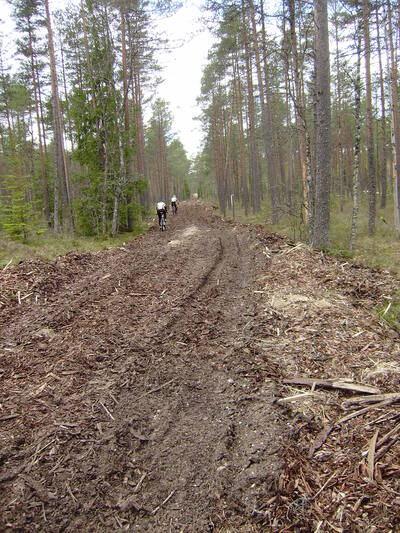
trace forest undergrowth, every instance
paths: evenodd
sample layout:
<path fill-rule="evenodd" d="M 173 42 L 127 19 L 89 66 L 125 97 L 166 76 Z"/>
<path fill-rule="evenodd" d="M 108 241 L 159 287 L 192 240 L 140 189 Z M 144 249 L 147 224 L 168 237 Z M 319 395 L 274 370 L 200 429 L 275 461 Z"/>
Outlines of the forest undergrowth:
<path fill-rule="evenodd" d="M 385 269 L 400 275 L 400 243 L 395 236 L 393 207 L 391 202 L 383 209 L 377 206 L 376 233 L 373 237 L 368 236 L 368 199 L 365 194 L 361 199 L 358 221 L 355 249 L 352 254 L 349 248 L 352 207 L 352 200 L 346 200 L 341 208 L 339 198 L 334 197 L 331 202 L 331 240 L 329 253 L 334 256 L 338 256 L 344 259 L 348 258 L 357 263 L 375 268 Z M 265 201 L 262 206 L 260 213 L 254 214 L 250 213 L 246 217 L 242 208 L 235 206 L 235 217 L 240 221 L 244 222 L 265 224 L 268 230 L 287 236 L 295 241 L 307 242 L 307 228 L 300 215 L 300 208 L 298 204 L 291 207 L 283 206 L 280 210 L 279 224 L 275 225 L 271 223 L 269 202 Z M 232 211 L 228 210 L 226 218 L 232 218 Z"/>
<path fill-rule="evenodd" d="M 71 251 L 83 251 L 94 252 L 107 249 L 111 247 L 122 245 L 131 241 L 131 240 L 147 231 L 147 224 L 143 224 L 131 232 L 121 233 L 112 238 L 110 236 L 102 237 L 88 237 L 77 235 L 64 234 L 56 237 L 50 233 L 45 233 L 29 238 L 27 242 L 23 242 L 19 240 L 14 240 L 0 233 L 0 268 L 4 268 L 7 264 L 16 265 L 23 261 L 34 259 L 48 259 L 52 260 Z"/>

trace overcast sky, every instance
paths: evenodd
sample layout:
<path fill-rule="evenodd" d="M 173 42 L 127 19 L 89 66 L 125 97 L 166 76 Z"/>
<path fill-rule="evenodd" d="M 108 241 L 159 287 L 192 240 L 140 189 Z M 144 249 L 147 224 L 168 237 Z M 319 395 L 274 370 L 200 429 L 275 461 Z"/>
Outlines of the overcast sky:
<path fill-rule="evenodd" d="M 164 21 L 162 26 L 174 42 L 184 41 L 182 46 L 163 56 L 161 63 L 164 68 L 163 74 L 164 82 L 160 87 L 158 91 L 161 97 L 170 102 L 170 107 L 174 117 L 174 128 L 190 156 L 194 155 L 199 151 L 201 139 L 200 124 L 195 118 L 200 111 L 196 104 L 196 99 L 200 94 L 200 86 L 202 71 L 207 59 L 207 54 L 212 45 L 212 38 L 209 32 L 205 30 L 199 19 L 201 15 L 199 7 L 200 1 L 189 1 L 173 16 Z"/>
<path fill-rule="evenodd" d="M 189 156 L 194 156 L 200 149 L 201 138 L 200 123 L 194 119 L 199 113 L 199 109 L 196 104 L 196 99 L 200 93 L 200 83 L 203 67 L 206 61 L 208 51 L 212 44 L 212 39 L 210 35 L 202 26 L 199 20 L 201 13 L 199 7 L 201 0 L 186 0 L 183 7 L 174 15 L 164 20 L 160 25 L 161 29 L 169 36 L 172 44 L 181 45 L 170 52 L 163 53 L 159 59 L 163 68 L 162 77 L 165 80 L 158 89 L 157 95 L 169 102 L 171 111 L 173 115 L 173 129 L 181 140 Z M 1 31 L 3 35 L 3 46 L 6 57 L 10 57 L 15 51 L 15 36 L 12 32 L 14 25 L 9 15 L 10 7 L 6 0 L 0 0 L 0 9 Z M 60 0 L 50 0 L 51 11 L 64 7 L 66 2 Z"/>

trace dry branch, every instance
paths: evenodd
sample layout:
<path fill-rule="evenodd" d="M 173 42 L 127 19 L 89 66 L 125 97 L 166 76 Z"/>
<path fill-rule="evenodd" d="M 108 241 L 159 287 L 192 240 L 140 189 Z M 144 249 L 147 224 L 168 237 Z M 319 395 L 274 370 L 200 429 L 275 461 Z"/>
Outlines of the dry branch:
<path fill-rule="evenodd" d="M 313 386 L 317 386 L 330 389 L 336 389 L 345 390 L 364 393 L 369 394 L 379 394 L 380 390 L 375 387 L 370 386 L 356 383 L 351 383 L 346 379 L 341 379 L 334 381 L 327 379 L 317 379 L 301 377 L 295 377 L 297 378 L 286 379 L 282 382 L 286 384 L 291 384 Z"/>
<path fill-rule="evenodd" d="M 348 410 L 358 405 L 368 404 L 371 403 L 375 403 L 387 400 L 391 400 L 391 403 L 396 403 L 394 402 L 400 401 L 400 393 L 389 393 L 385 394 L 379 394 L 368 396 L 367 397 L 363 396 L 354 397 L 350 399 L 346 400 L 342 403 L 342 409 Z"/>
<path fill-rule="evenodd" d="M 335 426 L 333 425 L 329 425 L 324 427 L 322 431 L 319 433 L 310 447 L 308 457 L 311 459 L 316 451 L 321 448 L 321 447 L 325 442 Z"/>
<path fill-rule="evenodd" d="M 371 440 L 370 441 L 368 453 L 367 464 L 368 462 L 368 472 L 369 480 L 372 481 L 374 480 L 374 474 L 375 454 L 377 438 L 379 433 L 379 429 L 377 429 L 374 434 Z"/>
<path fill-rule="evenodd" d="M 351 419 L 359 416 L 367 412 L 376 408 L 379 408 L 384 407 L 390 405 L 396 401 L 395 399 L 388 399 L 388 400 L 380 402 L 374 404 L 354 412 L 338 420 L 335 425 L 340 425 L 345 422 L 346 422 Z"/>

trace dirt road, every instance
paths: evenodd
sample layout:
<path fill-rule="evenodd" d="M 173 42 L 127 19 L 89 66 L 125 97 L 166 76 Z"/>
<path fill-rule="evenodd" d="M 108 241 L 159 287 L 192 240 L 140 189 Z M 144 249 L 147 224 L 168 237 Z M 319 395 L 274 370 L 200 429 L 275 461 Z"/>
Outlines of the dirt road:
<path fill-rule="evenodd" d="M 0 273 L 0 530 L 43 531 L 303 531 L 388 531 L 400 524 L 396 501 L 400 494 L 400 444 L 399 403 L 382 406 L 336 426 L 351 391 L 304 389 L 283 383 L 283 378 L 298 377 L 356 380 L 385 392 L 400 392 L 400 336 L 379 320 L 375 308 L 388 305 L 398 282 L 391 276 L 330 258 L 266 232 L 263 228 L 224 222 L 200 202 L 183 205 L 176 217 L 169 216 L 167 233 L 161 234 L 156 227 L 128 245 L 96 254 L 68 254 L 55 262 L 31 261 Z M 373 438 L 380 447 L 373 477 L 364 452 Z M 281 406 L 272 400 L 286 396 Z"/>
<path fill-rule="evenodd" d="M 21 306 L 7 307 L 0 336 L 2 340 L 1 487 L 1 526 L 29 530 L 113 530 L 129 525 L 139 531 L 206 531 L 229 521 L 249 527 L 261 501 L 275 487 L 282 465 L 279 452 L 287 431 L 281 415 L 271 403 L 275 388 L 266 371 L 257 367 L 266 360 L 255 345 L 260 324 L 253 292 L 259 288 L 256 279 L 266 267 L 263 243 L 254 230 L 228 225 L 200 206 L 185 205 L 176 217 L 170 216 L 165 235 L 155 229 L 125 247 L 105 253 L 61 258 L 44 276 L 42 267 L 22 275 L 29 287 L 20 289 Z"/>

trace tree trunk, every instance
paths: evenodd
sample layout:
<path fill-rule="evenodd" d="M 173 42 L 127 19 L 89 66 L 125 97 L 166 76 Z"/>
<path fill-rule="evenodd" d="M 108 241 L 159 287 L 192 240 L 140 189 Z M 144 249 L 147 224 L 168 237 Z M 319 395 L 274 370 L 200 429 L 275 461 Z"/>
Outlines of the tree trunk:
<path fill-rule="evenodd" d="M 242 201 L 246 217 L 248 214 L 249 203 L 247 177 L 245 145 L 243 121 L 242 104 L 242 92 L 238 60 L 236 55 L 234 66 L 234 76 L 237 87 L 236 93 L 236 102 L 238 118 L 239 140 L 240 169 L 240 181 L 242 189 Z"/>
<path fill-rule="evenodd" d="M 251 204 L 254 213 L 259 212 L 261 207 L 261 196 L 262 192 L 261 185 L 261 178 L 259 157 L 256 134 L 255 114 L 254 91 L 253 87 L 251 57 L 248 42 L 246 17 L 244 0 L 242 0 L 243 35 L 245 56 L 247 84 L 248 117 L 249 125 L 249 156 Z"/>
<path fill-rule="evenodd" d="M 294 0 L 288 0 L 289 15 L 291 42 L 291 49 L 293 58 L 293 62 L 295 91 L 294 101 L 296 114 L 296 130 L 298 134 L 299 158 L 301 170 L 303 197 L 303 205 L 306 223 L 308 223 L 308 186 L 307 155 L 307 126 L 300 71 L 301 67 L 298 54 L 296 29 L 295 6 Z"/>
<path fill-rule="evenodd" d="M 274 147 L 274 139 L 270 92 L 269 87 L 268 66 L 266 57 L 265 40 L 265 31 L 263 22 L 263 52 L 265 80 L 265 89 L 267 96 L 267 105 L 268 109 L 266 109 L 264 94 L 264 83 L 262 75 L 260 56 L 253 0 L 249 0 L 250 14 L 252 29 L 258 84 L 260 99 L 262 127 L 264 143 L 264 148 L 267 166 L 268 179 L 272 214 L 272 224 L 278 224 L 278 216 L 276 194 L 277 187 L 276 166 Z"/>
<path fill-rule="evenodd" d="M 65 71 L 64 56 L 64 52 L 62 42 L 60 48 L 61 55 L 61 59 L 62 73 L 63 79 L 64 93 L 66 108 L 65 110 L 68 124 L 68 128 L 69 138 L 71 145 L 71 149 L 73 152 L 74 148 L 71 118 L 70 114 L 70 110 L 66 78 Z"/>
<path fill-rule="evenodd" d="M 351 252 L 353 252 L 355 244 L 357 224 L 359 205 L 359 174 L 360 152 L 361 124 L 361 115 L 360 111 L 361 105 L 361 76 L 360 72 L 361 60 L 361 28 L 358 28 L 357 61 L 357 72 L 355 84 L 355 125 L 356 129 L 355 133 L 354 150 L 353 182 L 353 203 L 351 229 L 350 243 L 349 247 Z"/>
<path fill-rule="evenodd" d="M 369 210 L 368 233 L 371 236 L 375 234 L 376 204 L 376 186 L 375 163 L 375 151 L 373 131 L 372 101 L 371 78 L 370 55 L 371 55 L 370 46 L 369 21 L 369 7 L 368 0 L 362 0 L 363 18 L 363 26 L 365 50 L 366 91 L 366 110 L 367 132 L 367 151 L 368 173 L 369 203 Z"/>
<path fill-rule="evenodd" d="M 315 20 L 315 55 L 317 104 L 316 111 L 317 121 L 315 125 L 316 137 L 315 157 L 316 163 L 315 204 L 315 220 L 313 244 L 315 249 L 329 248 L 330 206 L 330 155 L 331 151 L 330 142 L 330 76 L 329 53 L 329 44 L 327 0 L 314 0 Z"/>
<path fill-rule="evenodd" d="M 48 187 L 46 175 L 45 162 L 43 148 L 41 125 L 38 94 L 36 81 L 35 64 L 33 45 L 32 31 L 29 20 L 28 24 L 29 44 L 29 49 L 31 61 L 31 70 L 34 93 L 34 99 L 38 134 L 41 175 L 43 198 L 46 220 L 49 226 L 50 224 L 50 204 Z"/>
<path fill-rule="evenodd" d="M 337 87 L 338 108 L 337 115 L 337 129 L 338 127 L 337 136 L 338 162 L 338 172 L 337 172 L 339 184 L 340 204 L 340 211 L 343 212 L 345 195 L 345 186 L 344 182 L 345 178 L 343 146 L 342 117 L 342 87 L 341 72 L 339 48 L 339 33 L 337 11 L 337 2 L 335 1 L 335 30 L 336 52 Z"/>
<path fill-rule="evenodd" d="M 58 148 L 55 152 L 60 159 L 60 164 L 63 177 L 63 186 L 65 194 L 66 210 L 69 229 L 72 233 L 74 227 L 71 206 L 71 199 L 69 187 L 69 181 L 68 170 L 64 147 L 63 140 L 63 133 L 61 113 L 59 101 L 58 88 L 53 37 L 48 0 L 44 0 L 45 2 L 48 37 L 50 64 L 51 81 L 54 113 L 54 133 L 58 138 Z"/>
<path fill-rule="evenodd" d="M 382 114 L 381 123 L 381 156 L 380 167 L 381 189 L 381 202 L 380 204 L 381 208 L 385 208 L 386 204 L 387 190 L 387 154 L 386 145 L 387 141 L 386 136 L 386 107 L 384 86 L 384 82 L 382 60 L 380 37 L 380 29 L 379 20 L 378 5 L 376 5 L 376 12 L 375 10 L 376 18 L 377 40 L 379 67 L 379 81 L 380 87 L 381 109 Z"/>
<path fill-rule="evenodd" d="M 391 100 L 391 128 L 393 180 L 394 200 L 394 219 L 396 235 L 396 239 L 400 239 L 400 183 L 399 178 L 400 156 L 400 134 L 399 123 L 398 100 L 397 82 L 398 78 L 397 68 L 397 64 L 394 53 L 392 17 L 390 0 L 387 0 L 388 19 L 389 27 L 388 27 L 390 51 L 391 63 L 391 77 L 390 84 L 391 88 L 390 92 Z"/>

